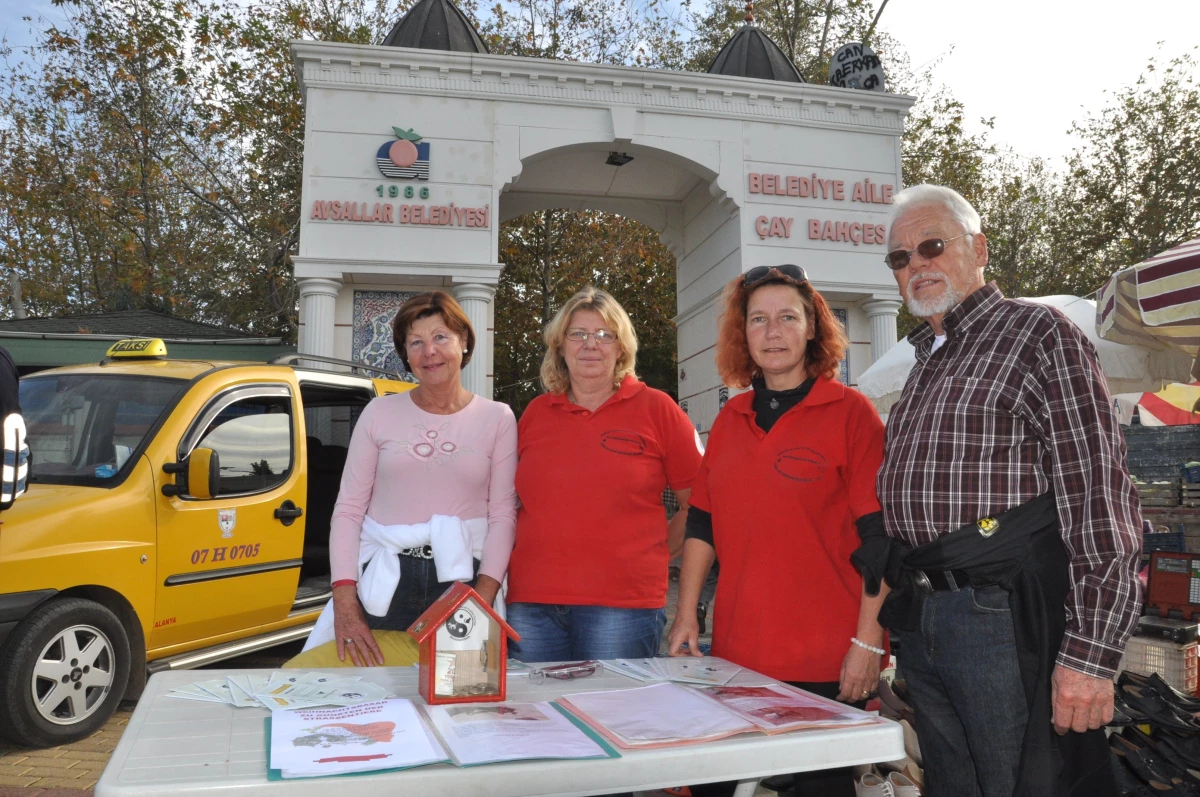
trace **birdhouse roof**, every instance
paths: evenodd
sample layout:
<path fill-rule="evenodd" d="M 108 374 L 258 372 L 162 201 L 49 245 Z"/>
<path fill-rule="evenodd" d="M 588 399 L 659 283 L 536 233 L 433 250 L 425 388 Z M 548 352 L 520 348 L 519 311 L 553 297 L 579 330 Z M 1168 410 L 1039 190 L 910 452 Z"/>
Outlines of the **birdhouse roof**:
<path fill-rule="evenodd" d="M 419 644 L 423 644 L 450 615 L 469 599 L 474 599 L 476 603 L 496 621 L 507 636 L 518 642 L 520 637 L 493 608 L 493 607 L 469 586 L 461 582 L 456 582 L 436 601 L 408 628 L 408 632 Z"/>

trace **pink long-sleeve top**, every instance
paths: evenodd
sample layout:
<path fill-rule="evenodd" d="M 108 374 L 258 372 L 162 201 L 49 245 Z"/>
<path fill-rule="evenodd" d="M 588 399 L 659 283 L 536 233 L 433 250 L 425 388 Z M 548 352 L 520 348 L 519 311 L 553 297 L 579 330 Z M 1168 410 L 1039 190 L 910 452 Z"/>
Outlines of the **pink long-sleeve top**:
<path fill-rule="evenodd" d="M 488 525 L 479 572 L 502 581 L 514 543 L 517 499 L 514 484 L 517 461 L 517 424 L 509 406 L 475 396 L 464 409 L 450 415 L 431 414 L 419 408 L 407 393 L 375 398 L 364 409 L 352 435 L 337 501 L 331 521 L 330 552 L 332 580 L 358 579 L 358 555 L 364 515 L 383 525 L 427 523 L 434 514 L 470 519 L 487 518 Z"/>

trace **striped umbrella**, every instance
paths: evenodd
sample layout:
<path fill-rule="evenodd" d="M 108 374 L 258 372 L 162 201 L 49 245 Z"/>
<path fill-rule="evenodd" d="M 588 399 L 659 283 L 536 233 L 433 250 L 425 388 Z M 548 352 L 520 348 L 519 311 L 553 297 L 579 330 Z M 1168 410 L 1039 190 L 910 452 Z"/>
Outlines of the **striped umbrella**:
<path fill-rule="evenodd" d="M 1195 358 L 1200 357 L 1200 237 L 1170 249 L 1134 266 L 1117 272 L 1100 291 L 1097 298 L 1096 329 L 1101 338 L 1122 343 L 1152 345 L 1156 342 L 1183 350 Z M 1191 371 L 1200 378 L 1200 360 L 1196 360 Z"/>

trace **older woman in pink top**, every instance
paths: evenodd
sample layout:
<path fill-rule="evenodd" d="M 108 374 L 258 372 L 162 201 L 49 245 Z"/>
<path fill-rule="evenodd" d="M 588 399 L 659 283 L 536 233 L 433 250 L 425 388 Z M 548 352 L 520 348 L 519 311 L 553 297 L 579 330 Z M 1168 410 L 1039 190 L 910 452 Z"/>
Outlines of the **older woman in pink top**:
<path fill-rule="evenodd" d="M 415 661 L 416 649 L 403 631 L 456 580 L 469 581 L 485 600 L 495 601 L 504 578 L 513 544 L 516 508 L 514 477 L 517 459 L 517 426 L 509 406 L 470 393 L 461 385 L 461 369 L 470 359 L 476 337 L 461 307 L 447 293 L 435 291 L 413 297 L 401 306 L 393 323 L 395 345 L 405 365 L 419 380 L 419 387 L 409 392 L 374 399 L 364 410 L 353 432 L 331 525 L 330 552 L 334 594 L 305 651 L 333 637 L 338 661 L 359 666 L 382 664 L 400 665 Z"/>

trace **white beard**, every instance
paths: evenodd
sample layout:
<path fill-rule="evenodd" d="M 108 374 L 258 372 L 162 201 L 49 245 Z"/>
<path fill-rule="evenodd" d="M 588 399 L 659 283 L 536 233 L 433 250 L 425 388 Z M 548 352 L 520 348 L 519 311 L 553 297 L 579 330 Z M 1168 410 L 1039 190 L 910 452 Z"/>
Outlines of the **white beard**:
<path fill-rule="evenodd" d="M 939 296 L 924 300 L 917 299 L 911 296 L 906 298 L 906 303 L 910 312 L 918 318 L 927 318 L 931 316 L 946 313 L 962 301 L 966 297 L 949 280 L 944 274 L 933 272 L 915 275 L 908 281 L 910 286 L 922 279 L 935 276 L 941 277 L 945 286 L 943 293 Z"/>

